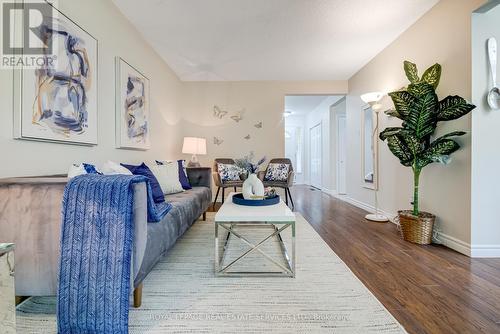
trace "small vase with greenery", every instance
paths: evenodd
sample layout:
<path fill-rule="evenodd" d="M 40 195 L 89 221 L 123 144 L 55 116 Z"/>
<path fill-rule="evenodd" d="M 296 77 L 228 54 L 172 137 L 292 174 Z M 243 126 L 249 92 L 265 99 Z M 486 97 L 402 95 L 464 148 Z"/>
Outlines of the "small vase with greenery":
<path fill-rule="evenodd" d="M 389 94 L 396 108 L 385 113 L 403 120 L 401 127 L 389 127 L 380 133 L 380 139 L 387 142 L 389 149 L 399 160 L 403 166 L 412 168 L 414 177 L 413 200 L 413 211 L 399 211 L 399 219 L 403 237 L 407 240 L 423 244 L 427 244 L 431 242 L 433 224 L 435 216 L 425 212 L 421 212 L 419 206 L 419 182 L 421 173 L 424 167 L 434 162 L 448 164 L 452 153 L 458 150 L 461 146 L 452 138 L 465 135 L 464 131 L 455 131 L 436 138 L 434 136 L 438 123 L 457 119 L 467 114 L 476 107 L 459 96 L 448 96 L 442 100 L 438 99 L 435 91 L 439 83 L 441 74 L 441 66 L 437 63 L 429 68 L 419 77 L 416 65 L 410 62 L 404 61 L 404 70 L 410 83 L 406 88 Z"/>
<path fill-rule="evenodd" d="M 254 155 L 253 150 L 250 154 L 240 159 L 235 159 L 235 165 L 241 169 L 246 174 L 245 179 L 242 186 L 242 194 L 245 199 L 260 199 L 264 198 L 265 194 L 265 190 L 262 181 L 258 178 L 256 174 L 261 166 L 265 161 L 266 157 L 261 158 L 258 162 L 254 163 Z"/>

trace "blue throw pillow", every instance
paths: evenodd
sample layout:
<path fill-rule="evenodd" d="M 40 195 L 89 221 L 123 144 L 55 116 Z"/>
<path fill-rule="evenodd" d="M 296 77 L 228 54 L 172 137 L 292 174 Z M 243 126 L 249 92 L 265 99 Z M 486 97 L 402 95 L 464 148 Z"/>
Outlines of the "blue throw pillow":
<path fill-rule="evenodd" d="M 122 163 L 121 165 L 126 168 L 130 170 L 134 175 L 141 175 L 145 176 L 149 179 L 153 197 L 154 203 L 159 203 L 166 202 L 161 188 L 158 181 L 146 164 L 144 163 L 138 166 L 124 164 Z"/>
<path fill-rule="evenodd" d="M 98 174 L 102 175 L 102 173 L 98 171 L 95 165 L 91 164 L 84 163 L 82 164 L 84 168 L 88 175 L 89 174 Z"/>
<path fill-rule="evenodd" d="M 185 160 L 178 160 L 179 180 L 181 184 L 183 189 L 186 190 L 192 189 L 192 187 L 187 176 L 187 173 L 185 165 Z"/>

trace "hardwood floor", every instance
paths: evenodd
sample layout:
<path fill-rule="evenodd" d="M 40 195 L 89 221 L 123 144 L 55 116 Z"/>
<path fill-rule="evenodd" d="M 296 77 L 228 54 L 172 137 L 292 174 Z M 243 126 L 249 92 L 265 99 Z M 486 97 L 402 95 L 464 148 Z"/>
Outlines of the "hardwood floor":
<path fill-rule="evenodd" d="M 425 246 L 416 245 L 403 241 L 399 236 L 396 225 L 389 223 L 384 224 L 369 222 L 364 219 L 365 211 L 307 186 L 294 186 L 291 190 L 295 205 L 295 211 L 301 213 L 331 248 L 349 267 L 353 272 L 384 305 L 409 333 L 440 333 L 461 334 L 484 333 L 500 333 L 500 259 L 472 259 L 445 247 L 437 245 Z M 214 211 L 220 206 L 219 202 Z"/>
<path fill-rule="evenodd" d="M 403 241 L 399 236 L 396 226 L 391 223 L 384 224 L 369 222 L 364 219 L 365 211 L 306 186 L 293 186 L 292 193 L 295 203 L 295 211 L 300 212 L 329 245 L 404 327 L 410 333 L 500 333 L 500 259 L 471 259 L 445 247 L 435 245 L 429 246 L 419 246 Z"/>

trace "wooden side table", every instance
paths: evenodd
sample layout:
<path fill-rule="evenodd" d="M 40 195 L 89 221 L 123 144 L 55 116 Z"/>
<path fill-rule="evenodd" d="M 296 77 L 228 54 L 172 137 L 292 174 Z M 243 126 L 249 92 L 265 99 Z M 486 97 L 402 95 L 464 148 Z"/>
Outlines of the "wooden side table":
<path fill-rule="evenodd" d="M 4 334 L 16 334 L 15 309 L 15 300 L 14 277 L 14 244 L 0 243 L 0 332 Z"/>

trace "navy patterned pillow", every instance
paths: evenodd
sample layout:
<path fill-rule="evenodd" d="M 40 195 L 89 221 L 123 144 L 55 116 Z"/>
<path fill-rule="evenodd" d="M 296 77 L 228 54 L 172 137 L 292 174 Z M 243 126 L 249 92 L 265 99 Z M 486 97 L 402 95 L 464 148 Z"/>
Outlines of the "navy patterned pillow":
<path fill-rule="evenodd" d="M 141 175 L 145 176 L 149 179 L 153 197 L 155 203 L 160 203 L 165 202 L 164 194 L 158 181 L 152 172 L 147 165 L 143 163 L 137 166 L 133 165 L 129 165 L 121 163 L 122 166 L 128 169 L 135 175 Z"/>
<path fill-rule="evenodd" d="M 226 181 L 239 181 L 240 179 L 240 175 L 241 171 L 238 167 L 233 164 L 228 164 L 218 163 L 217 165 L 219 176 L 220 174 L 221 181 L 225 182 Z"/>
<path fill-rule="evenodd" d="M 289 164 L 279 163 L 270 163 L 267 169 L 267 171 L 264 178 L 265 181 L 286 181 L 288 180 L 289 168 Z"/>

